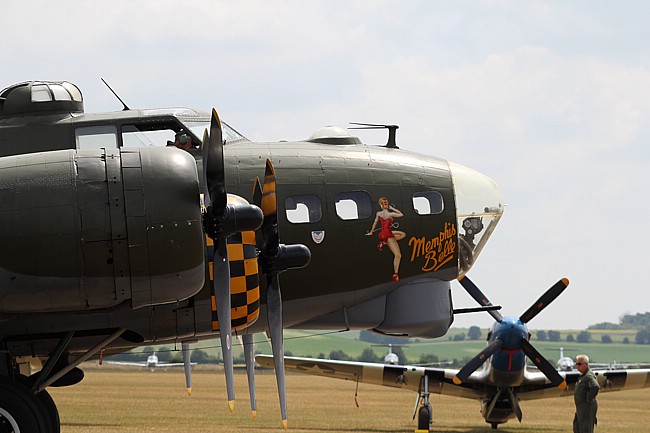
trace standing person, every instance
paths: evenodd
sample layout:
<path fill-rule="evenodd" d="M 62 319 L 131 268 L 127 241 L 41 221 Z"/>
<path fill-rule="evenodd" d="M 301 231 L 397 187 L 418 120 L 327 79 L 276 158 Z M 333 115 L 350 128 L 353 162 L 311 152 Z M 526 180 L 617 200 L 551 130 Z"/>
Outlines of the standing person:
<path fill-rule="evenodd" d="M 379 243 L 377 247 L 380 252 L 385 244 L 394 255 L 392 280 L 399 283 L 399 269 L 401 258 L 401 251 L 397 241 L 405 238 L 406 234 L 402 231 L 392 230 L 393 219 L 398 218 L 403 216 L 402 212 L 390 205 L 387 197 L 379 197 L 378 202 L 381 209 L 377 212 L 371 228 L 365 235 L 371 236 L 378 224 L 382 225 L 379 233 Z"/>
<path fill-rule="evenodd" d="M 596 422 L 596 417 L 598 405 L 596 398 L 599 391 L 599 386 L 596 377 L 589 367 L 589 359 L 587 355 L 578 355 L 576 358 L 576 367 L 581 374 L 575 386 L 574 395 L 576 410 L 573 422 L 573 429 L 574 433 L 593 433 Z"/>

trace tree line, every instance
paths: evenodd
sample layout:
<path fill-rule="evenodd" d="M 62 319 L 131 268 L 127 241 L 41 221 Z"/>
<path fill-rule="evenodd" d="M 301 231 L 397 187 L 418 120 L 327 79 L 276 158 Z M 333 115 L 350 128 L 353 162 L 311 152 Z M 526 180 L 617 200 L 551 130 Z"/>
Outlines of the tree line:
<path fill-rule="evenodd" d="M 587 328 L 594 330 L 617 330 L 636 329 L 635 340 L 635 344 L 650 344 L 650 312 L 644 312 L 646 313 L 626 314 L 622 315 L 619 319 L 619 323 L 604 322 L 593 325 Z M 629 339 L 626 337 L 623 343 L 629 343 Z"/>
<path fill-rule="evenodd" d="M 619 323 L 603 322 L 591 326 L 575 335 L 571 333 L 563 337 L 561 332 L 557 330 L 536 330 L 534 337 L 537 341 L 590 343 L 595 342 L 590 330 L 622 330 L 637 329 L 634 340 L 634 344 L 650 344 L 650 312 L 633 314 L 625 314 L 619 318 Z M 409 344 L 413 340 L 397 337 L 392 337 L 365 330 L 361 330 L 359 340 L 379 346 L 391 346 L 391 351 L 398 356 L 401 364 L 405 364 L 409 361 L 402 350 L 401 346 Z M 156 351 L 154 347 L 148 346 L 137 352 L 127 352 L 111 356 L 112 360 L 133 361 L 143 361 L 150 354 L 155 352 L 161 362 L 182 362 L 182 355 L 179 350 L 162 350 Z M 348 360 L 366 362 L 383 362 L 384 355 L 378 354 L 369 346 L 357 357 L 351 357 L 341 350 L 333 350 L 327 354 L 321 352 L 317 357 L 323 359 Z M 471 326 L 466 333 L 462 332 L 453 334 L 447 338 L 451 341 L 478 340 L 483 337 L 483 331 L 477 326 Z M 217 350 L 214 355 L 199 349 L 194 349 L 191 356 L 193 362 L 204 363 L 221 363 L 221 357 Z M 439 361 L 438 357 L 432 354 L 428 354 L 413 362 L 425 364 L 433 364 Z M 600 343 L 611 344 L 613 340 L 609 334 L 601 334 Z M 234 359 L 234 363 L 244 363 L 243 353 Z M 453 364 L 462 365 L 468 359 L 453 360 Z M 632 343 L 626 335 L 622 341 L 625 345 Z M 285 356 L 291 356 L 291 352 L 286 351 Z"/>

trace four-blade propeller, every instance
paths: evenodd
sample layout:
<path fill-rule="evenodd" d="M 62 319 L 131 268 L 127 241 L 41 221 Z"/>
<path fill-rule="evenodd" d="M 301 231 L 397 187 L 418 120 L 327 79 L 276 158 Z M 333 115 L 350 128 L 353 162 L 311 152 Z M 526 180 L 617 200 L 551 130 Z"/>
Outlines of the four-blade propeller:
<path fill-rule="evenodd" d="M 221 121 L 213 108 L 209 135 L 205 132 L 203 140 L 204 202 L 206 209 L 204 216 L 204 225 L 207 236 L 214 242 L 213 273 L 213 285 L 223 357 L 229 408 L 234 412 L 234 378 L 233 371 L 230 278 L 227 238 L 237 232 L 257 230 L 256 237 L 258 246 L 260 271 L 267 276 L 267 316 L 272 348 L 276 367 L 276 374 L 283 426 L 287 429 L 286 391 L 284 370 L 282 304 L 279 279 L 279 274 L 285 270 L 304 267 L 308 264 L 311 257 L 309 249 L 301 244 L 288 245 L 280 244 L 277 220 L 276 180 L 273 165 L 267 160 L 263 187 L 257 178 L 253 194 L 254 206 L 242 199 L 229 201 L 226 189 Z M 253 418 L 256 414 L 252 335 L 244 334 L 243 341 L 246 357 Z M 191 392 L 191 383 L 188 378 L 188 392 Z"/>
<path fill-rule="evenodd" d="M 518 342 L 519 347 L 547 377 L 555 386 L 567 385 L 563 379 L 549 362 L 535 350 L 528 340 L 528 336 L 524 333 L 520 333 L 521 336 Z M 526 324 L 562 293 L 562 291 L 569 285 L 568 279 L 564 278 L 559 281 L 549 289 L 524 313 L 520 316 L 519 320 L 522 324 Z M 459 383 L 463 382 L 493 354 L 498 350 L 502 348 L 504 344 L 504 340 L 497 335 L 493 341 L 482 351 L 465 365 L 454 378 L 454 382 Z M 487 298 L 469 278 L 466 276 L 458 280 L 461 284 L 473 298 L 483 306 L 493 305 Z M 504 319 L 498 311 L 487 311 L 494 317 L 497 322 L 501 323 Z"/>
<path fill-rule="evenodd" d="M 213 271 L 213 286 L 217 312 L 227 388 L 229 409 L 234 412 L 234 383 L 231 329 L 230 271 L 228 257 L 227 238 L 236 232 L 256 230 L 262 224 L 263 216 L 261 209 L 256 206 L 240 202 L 229 204 L 225 184 L 225 171 L 221 123 L 216 111 L 212 109 L 210 133 L 204 135 L 203 146 L 204 192 L 204 202 L 207 209 L 204 215 L 204 224 L 206 233 L 212 240 L 214 244 Z"/>
<path fill-rule="evenodd" d="M 514 349 L 520 349 L 539 369 L 550 381 L 553 385 L 562 389 L 566 388 L 566 382 L 549 361 L 540 354 L 529 341 L 529 335 L 525 325 L 538 314 L 562 293 L 569 283 L 567 279 L 563 278 L 546 291 L 539 299 L 518 318 L 504 318 L 498 311 L 488 311 L 498 324 L 505 323 L 509 325 L 501 329 L 494 328 L 488 345 L 477 355 L 461 368 L 453 379 L 454 383 L 461 384 L 491 356 L 507 345 L 510 351 Z M 482 306 L 491 306 L 492 304 L 481 291 L 467 276 L 459 279 L 460 283 L 470 295 Z M 511 390 L 506 394 L 517 417 L 521 420 L 521 411 Z M 497 394 L 493 397 L 492 402 L 488 407 L 488 416 L 502 392 L 500 388 Z"/>
<path fill-rule="evenodd" d="M 271 162 L 267 159 L 263 186 L 257 179 L 253 193 L 253 202 L 261 208 L 264 216 L 263 223 L 256 236 L 259 252 L 259 261 L 261 272 L 267 276 L 266 301 L 267 317 L 275 368 L 283 427 L 286 429 L 288 424 L 287 417 L 283 343 L 283 331 L 282 304 L 279 277 L 280 273 L 286 270 L 300 268 L 306 266 L 311 258 L 311 254 L 308 248 L 301 244 L 285 245 L 280 243 L 277 219 L 277 204 L 275 171 Z"/>

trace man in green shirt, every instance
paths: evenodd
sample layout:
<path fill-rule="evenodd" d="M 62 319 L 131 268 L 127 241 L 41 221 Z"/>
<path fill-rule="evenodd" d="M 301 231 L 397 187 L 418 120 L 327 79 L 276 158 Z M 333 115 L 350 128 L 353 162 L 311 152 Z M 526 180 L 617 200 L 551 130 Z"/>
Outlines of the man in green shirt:
<path fill-rule="evenodd" d="M 576 366 L 581 375 L 575 385 L 574 398 L 576 409 L 573 424 L 573 429 L 574 433 L 593 433 L 596 422 L 596 416 L 598 405 L 596 397 L 599 391 L 598 381 L 593 373 L 589 368 L 589 359 L 587 355 L 578 355 L 576 358 Z"/>

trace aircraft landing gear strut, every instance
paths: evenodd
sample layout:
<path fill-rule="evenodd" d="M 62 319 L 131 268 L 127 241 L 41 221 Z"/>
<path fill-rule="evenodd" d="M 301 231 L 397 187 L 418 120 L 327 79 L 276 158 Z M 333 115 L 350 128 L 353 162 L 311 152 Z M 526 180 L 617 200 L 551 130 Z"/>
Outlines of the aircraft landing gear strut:
<path fill-rule="evenodd" d="M 415 432 L 418 433 L 428 433 L 430 424 L 432 423 L 432 408 L 429 402 L 429 388 L 428 377 L 425 373 L 420 381 L 413 418 L 414 420 L 417 412 L 418 422 L 418 426 Z M 420 402 L 422 402 L 421 406 L 417 409 Z"/>

